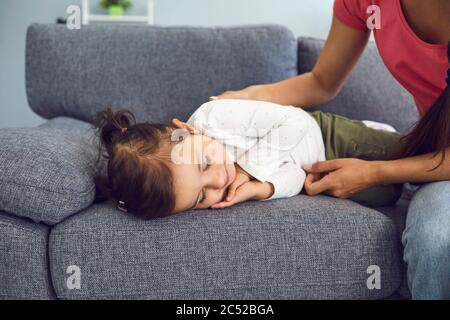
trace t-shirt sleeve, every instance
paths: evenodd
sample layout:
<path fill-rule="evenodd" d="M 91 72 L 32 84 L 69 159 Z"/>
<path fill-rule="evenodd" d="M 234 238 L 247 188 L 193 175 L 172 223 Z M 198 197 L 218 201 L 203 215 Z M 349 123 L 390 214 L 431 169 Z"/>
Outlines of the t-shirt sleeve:
<path fill-rule="evenodd" d="M 347 26 L 351 28 L 359 30 L 364 31 L 368 30 L 366 22 L 367 17 L 366 10 L 367 10 L 366 1 L 362 0 L 335 0 L 334 3 L 334 9 L 333 7 L 334 14 L 338 20 Z"/>

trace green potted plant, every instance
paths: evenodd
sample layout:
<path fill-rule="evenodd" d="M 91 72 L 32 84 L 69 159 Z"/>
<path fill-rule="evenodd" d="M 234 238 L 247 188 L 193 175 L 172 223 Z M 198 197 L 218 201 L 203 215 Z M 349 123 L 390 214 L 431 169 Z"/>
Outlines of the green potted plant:
<path fill-rule="evenodd" d="M 130 0 L 100 0 L 99 5 L 100 8 L 104 9 L 108 9 L 109 15 L 116 16 L 120 16 L 124 14 L 124 12 L 132 6 L 132 1 Z"/>

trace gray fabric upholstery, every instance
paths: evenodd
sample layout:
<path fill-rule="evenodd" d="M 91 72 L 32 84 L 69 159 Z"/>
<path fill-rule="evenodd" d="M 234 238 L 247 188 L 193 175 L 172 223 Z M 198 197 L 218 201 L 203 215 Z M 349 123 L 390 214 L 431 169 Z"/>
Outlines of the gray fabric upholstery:
<path fill-rule="evenodd" d="M 0 300 L 9 299 L 52 299 L 54 295 L 52 290 L 48 273 L 47 245 L 48 227 L 11 216 L 3 212 L 0 212 Z"/>
<path fill-rule="evenodd" d="M 56 223 L 71 215 L 87 207 L 92 203 L 95 196 L 95 187 L 93 178 L 97 170 L 97 161 L 98 153 L 97 146 L 94 142 L 94 136 L 89 124 L 72 119 L 72 128 L 60 128 L 45 125 L 37 128 L 14 128 L 0 129 L 0 173 L 0 210 L 50 224 Z"/>
<path fill-rule="evenodd" d="M 297 41 L 291 32 L 284 27 L 274 26 L 259 26 L 216 28 L 134 26 L 96 25 L 85 26 L 77 31 L 69 30 L 64 26 L 34 24 L 28 29 L 26 63 L 26 84 L 29 103 L 34 111 L 44 117 L 68 116 L 89 122 L 94 114 L 106 106 L 127 107 L 132 110 L 140 121 L 167 122 L 173 117 L 185 119 L 210 96 L 229 89 L 238 89 L 254 83 L 265 83 L 284 79 L 297 74 Z"/>
<path fill-rule="evenodd" d="M 381 212 L 391 219 L 397 227 L 400 236 L 403 232 L 405 226 L 407 211 L 412 194 L 405 190 L 401 198 L 395 206 L 387 207 L 379 207 L 375 209 Z M 403 274 L 402 282 L 398 292 L 402 297 L 407 299 L 411 299 L 411 294 L 408 287 L 407 278 L 407 271 L 406 264 L 404 264 L 402 272 Z M 401 250 L 399 254 L 403 258 L 403 247 L 400 242 L 399 246 Z"/>
<path fill-rule="evenodd" d="M 51 231 L 49 243 L 51 271 L 57 296 L 66 299 L 78 298 L 225 299 L 348 299 L 364 298 L 371 299 L 388 297 L 399 287 L 401 280 L 401 262 L 398 254 L 399 248 L 398 234 L 395 225 L 382 214 L 349 201 L 320 196 L 313 198 L 301 195 L 292 198 L 265 202 L 249 202 L 224 210 L 191 211 L 168 218 L 146 221 L 141 221 L 128 216 L 114 208 L 111 203 L 93 206 L 55 226 Z M 366 286 L 368 265 L 378 265 L 381 269 L 381 290 L 368 290 Z M 79 266 L 81 273 L 81 290 L 69 290 L 66 285 L 68 264 Z"/>
<path fill-rule="evenodd" d="M 411 95 L 393 78 L 382 61 L 379 55 L 376 47 L 373 43 L 369 43 L 359 62 L 349 77 L 343 89 L 336 98 L 320 107 L 320 108 L 329 112 L 342 115 L 357 120 L 370 120 L 384 122 L 392 125 L 401 132 L 404 132 L 412 126 L 418 119 L 418 113 Z M 312 70 L 319 53 L 325 41 L 311 38 L 299 38 L 298 55 L 298 63 L 299 75 Z"/>

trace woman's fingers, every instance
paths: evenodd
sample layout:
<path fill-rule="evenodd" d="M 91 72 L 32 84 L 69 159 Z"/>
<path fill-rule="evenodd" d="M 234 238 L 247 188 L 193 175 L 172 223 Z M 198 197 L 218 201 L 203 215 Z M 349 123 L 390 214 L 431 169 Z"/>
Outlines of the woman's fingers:
<path fill-rule="evenodd" d="M 223 99 L 239 99 L 242 94 L 239 94 L 239 91 L 227 91 L 217 96 L 213 96 L 209 97 L 209 101 L 211 101 Z"/>
<path fill-rule="evenodd" d="M 333 171 L 340 168 L 342 163 L 341 163 L 340 159 L 335 159 L 337 160 L 331 160 L 318 162 L 312 165 L 307 165 L 303 167 L 304 170 L 309 173 L 324 173 L 328 172 Z"/>
<path fill-rule="evenodd" d="M 332 175 L 327 175 L 322 178 L 319 180 L 314 180 L 313 174 L 309 174 L 306 179 L 304 185 L 306 193 L 311 196 L 319 194 L 326 191 L 330 189 L 334 186 L 334 183 Z"/>
<path fill-rule="evenodd" d="M 223 99 L 232 99 L 236 96 L 236 92 L 232 91 L 227 91 L 217 96 L 213 96 L 209 97 L 209 101 L 211 101 Z"/>
<path fill-rule="evenodd" d="M 308 180 L 309 183 L 311 183 L 315 182 L 321 179 L 324 175 L 319 173 L 308 173 L 306 177 L 305 184 Z"/>
<path fill-rule="evenodd" d="M 250 86 L 241 90 L 235 91 L 228 91 L 224 92 L 217 96 L 213 96 L 209 97 L 209 101 L 211 101 L 223 99 L 245 99 L 243 100 L 251 99 L 255 99 L 255 95 L 252 93 L 255 91 L 254 86 Z"/>
<path fill-rule="evenodd" d="M 309 172 L 304 184 L 305 190 L 308 195 L 316 195 L 323 192 L 332 196 L 339 198 L 346 198 L 371 186 L 377 184 L 376 172 L 370 161 L 366 161 L 358 159 L 340 159 L 336 160 L 323 162 L 312 166 L 312 168 L 305 168 L 305 170 Z M 322 172 L 326 175 L 318 180 L 314 176 L 317 172 Z"/>

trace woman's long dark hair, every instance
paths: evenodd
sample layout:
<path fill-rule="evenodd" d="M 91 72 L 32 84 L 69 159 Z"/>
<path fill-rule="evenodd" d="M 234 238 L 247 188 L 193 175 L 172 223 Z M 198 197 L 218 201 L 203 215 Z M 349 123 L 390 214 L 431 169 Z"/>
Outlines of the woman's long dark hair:
<path fill-rule="evenodd" d="M 440 163 L 433 169 L 431 171 L 440 167 L 445 160 L 446 154 L 446 150 L 450 145 L 450 69 L 447 70 L 447 86 L 425 115 L 416 125 L 413 130 L 402 138 L 402 149 L 399 157 L 404 158 L 433 152 L 435 157 L 440 155 L 441 157 Z M 447 50 L 448 59 L 450 62 L 450 41 Z"/>

